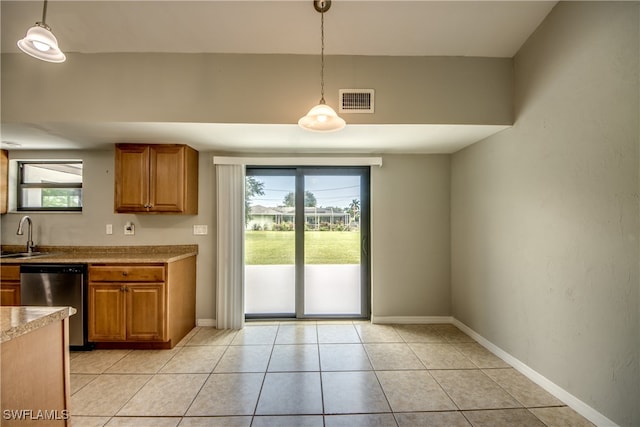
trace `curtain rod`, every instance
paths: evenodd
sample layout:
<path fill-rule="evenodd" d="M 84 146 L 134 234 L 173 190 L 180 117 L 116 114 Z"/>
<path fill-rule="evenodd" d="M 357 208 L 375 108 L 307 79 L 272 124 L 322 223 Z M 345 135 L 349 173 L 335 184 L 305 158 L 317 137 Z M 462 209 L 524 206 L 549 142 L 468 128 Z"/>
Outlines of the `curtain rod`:
<path fill-rule="evenodd" d="M 382 167 L 382 157 L 241 157 L 213 156 L 213 164 L 240 165 L 271 166 L 377 166 Z"/>

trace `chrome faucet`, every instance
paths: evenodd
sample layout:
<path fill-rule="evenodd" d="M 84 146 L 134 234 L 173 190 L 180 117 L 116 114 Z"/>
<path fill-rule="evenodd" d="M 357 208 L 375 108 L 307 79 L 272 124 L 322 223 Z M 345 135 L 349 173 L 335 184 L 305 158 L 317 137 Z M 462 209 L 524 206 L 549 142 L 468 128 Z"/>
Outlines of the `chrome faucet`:
<path fill-rule="evenodd" d="M 27 254 L 31 254 L 35 246 L 32 237 L 32 219 L 28 216 L 24 216 L 20 221 L 17 232 L 17 235 L 23 235 L 23 227 L 25 222 L 28 222 L 28 239 L 26 245 Z"/>

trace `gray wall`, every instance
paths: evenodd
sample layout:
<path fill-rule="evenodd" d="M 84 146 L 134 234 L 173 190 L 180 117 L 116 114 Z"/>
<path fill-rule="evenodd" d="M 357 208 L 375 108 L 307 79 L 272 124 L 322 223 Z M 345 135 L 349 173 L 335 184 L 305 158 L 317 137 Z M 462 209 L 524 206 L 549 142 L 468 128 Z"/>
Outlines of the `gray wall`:
<path fill-rule="evenodd" d="M 290 55 L 169 54 L 69 54 L 67 62 L 54 66 L 19 53 L 1 56 L 2 122 L 111 122 L 277 123 L 295 124 L 301 115 L 317 103 L 320 97 L 317 56 Z M 336 107 L 339 88 L 375 88 L 375 114 L 349 114 L 348 123 L 405 124 L 511 124 L 513 119 L 512 102 L 512 59 L 498 58 L 395 57 L 331 56 L 326 58 L 325 89 L 327 103 Z"/>
<path fill-rule="evenodd" d="M 54 67 L 17 53 L 1 55 L 2 121 L 39 124 L 53 122 L 217 122 L 240 123 L 296 123 L 300 115 L 318 101 L 319 86 L 311 84 L 318 72 L 318 56 L 288 55 L 145 54 L 69 54 L 67 62 Z M 372 171 L 373 248 L 374 266 L 372 276 L 374 316 L 429 316 L 450 315 L 449 270 L 449 156 L 384 156 L 384 167 Z M 327 102 L 336 105 L 338 88 L 375 88 L 376 96 L 375 114 L 353 114 L 348 123 L 512 124 L 513 70 L 511 59 L 478 58 L 328 56 L 326 66 Z M 215 318 L 215 176 L 210 153 L 201 153 L 199 216 L 113 215 L 113 152 L 43 153 L 12 151 L 11 158 L 53 156 L 82 158 L 86 161 L 85 205 L 83 214 L 34 214 L 38 244 L 141 245 L 179 243 L 198 243 L 201 250 L 198 264 L 197 317 L 203 319 Z M 2 219 L 2 244 L 22 242 L 12 231 L 19 219 L 19 214 L 6 214 Z M 192 236 L 193 224 L 208 224 L 209 236 Z M 136 224 L 136 236 L 123 236 L 122 227 L 129 219 Z M 103 229 L 109 223 L 114 225 L 114 235 L 106 236 Z M 401 265 L 401 281 L 394 277 Z"/>
<path fill-rule="evenodd" d="M 478 333 L 622 426 L 640 426 L 639 309 L 638 241 L 639 69 L 639 3 L 608 3 L 560 2 L 515 57 L 515 97 L 516 119 L 514 127 L 452 155 L 452 283 L 453 315 Z"/>
<path fill-rule="evenodd" d="M 383 168 L 372 168 L 372 311 L 374 316 L 393 317 L 418 316 L 447 316 L 451 315 L 450 298 L 450 155 L 396 155 L 383 157 Z"/>
<path fill-rule="evenodd" d="M 34 241 L 37 245 L 82 246 L 108 246 L 198 244 L 199 254 L 197 261 L 197 291 L 196 318 L 215 319 L 215 292 L 214 287 L 215 269 L 215 231 L 214 202 L 215 176 L 210 153 L 199 153 L 199 215 L 139 215 L 114 213 L 114 151 L 10 151 L 10 160 L 25 159 L 82 159 L 84 165 L 83 188 L 83 213 L 29 213 L 34 222 Z M 22 244 L 26 242 L 25 236 L 16 236 L 17 224 L 24 213 L 6 213 L 1 220 L 1 244 Z M 196 224 L 208 225 L 209 234 L 204 236 L 193 236 L 192 226 Z M 125 236 L 123 230 L 124 226 L 129 220 L 135 224 L 135 236 Z M 105 235 L 105 224 L 113 224 L 113 235 Z"/>
<path fill-rule="evenodd" d="M 371 175 L 373 273 L 372 274 L 373 314 L 379 316 L 425 316 L 450 315 L 449 274 L 449 196 L 450 156 L 407 155 L 403 156 L 383 156 L 383 168 L 373 167 Z M 215 319 L 215 257 L 216 253 L 215 174 L 211 153 L 200 153 L 199 184 L 199 214 L 194 216 L 113 214 L 114 174 L 114 151 L 11 151 L 10 160 L 54 158 L 82 159 L 84 163 L 84 205 L 82 213 L 29 213 L 34 221 L 34 242 L 43 245 L 143 245 L 199 244 L 199 253 L 197 267 L 197 300 L 196 315 L 198 319 Z M 14 234 L 22 214 L 8 213 L 1 218 L 2 244 L 24 244 L 25 238 Z M 205 236 L 192 236 L 192 226 L 196 224 L 208 224 L 209 234 Z M 122 229 L 127 221 L 132 221 L 136 227 L 135 236 L 125 236 Z M 113 235 L 105 235 L 105 224 L 113 224 Z"/>

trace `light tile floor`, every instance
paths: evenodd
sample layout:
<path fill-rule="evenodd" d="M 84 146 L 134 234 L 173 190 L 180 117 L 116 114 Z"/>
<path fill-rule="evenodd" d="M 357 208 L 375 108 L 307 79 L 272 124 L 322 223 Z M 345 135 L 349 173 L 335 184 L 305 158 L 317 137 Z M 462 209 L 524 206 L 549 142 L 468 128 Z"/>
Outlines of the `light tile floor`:
<path fill-rule="evenodd" d="M 373 325 L 367 322 L 311 322 L 249 323 L 242 331 L 225 331 L 201 327 L 196 328 L 172 350 L 100 350 L 71 353 L 71 410 L 73 426 L 155 426 L 294 427 L 419 426 L 549 426 L 553 427 L 592 426 L 588 421 L 488 351 L 452 325 Z"/>

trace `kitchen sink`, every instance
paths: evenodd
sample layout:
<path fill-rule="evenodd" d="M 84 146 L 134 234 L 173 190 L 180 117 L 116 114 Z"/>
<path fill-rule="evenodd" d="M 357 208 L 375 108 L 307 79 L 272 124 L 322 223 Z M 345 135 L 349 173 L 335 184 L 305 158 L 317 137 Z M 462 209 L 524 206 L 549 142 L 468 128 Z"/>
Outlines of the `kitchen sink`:
<path fill-rule="evenodd" d="M 32 252 L 30 253 L 25 252 L 21 253 L 6 253 L 0 254 L 0 258 L 27 259 L 44 257 L 45 256 L 51 255 L 51 253 L 47 252 Z"/>

